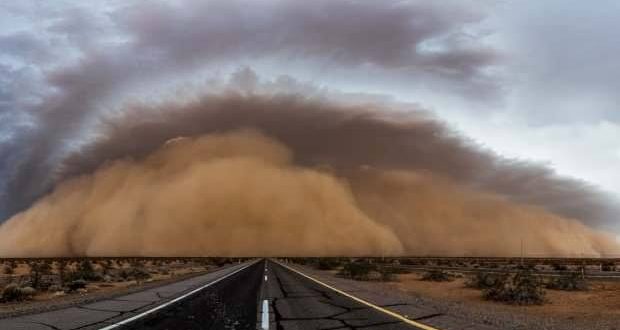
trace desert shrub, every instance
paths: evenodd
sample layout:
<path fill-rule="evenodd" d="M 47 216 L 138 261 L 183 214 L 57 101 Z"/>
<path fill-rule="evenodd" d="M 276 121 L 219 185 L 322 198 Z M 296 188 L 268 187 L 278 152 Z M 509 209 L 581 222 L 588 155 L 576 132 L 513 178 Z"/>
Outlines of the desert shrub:
<path fill-rule="evenodd" d="M 391 266 L 393 267 L 389 267 L 391 272 L 394 274 L 408 274 L 412 272 L 412 271 L 406 268 L 401 267 L 397 266 Z"/>
<path fill-rule="evenodd" d="M 399 264 L 402 265 L 417 265 L 421 263 L 415 260 L 404 258 L 400 258 L 402 259 L 398 259 Z"/>
<path fill-rule="evenodd" d="M 126 269 L 121 269 L 118 274 L 118 276 L 119 276 L 126 280 L 144 280 L 149 278 L 152 276 L 145 269 L 141 268 L 128 268 Z"/>
<path fill-rule="evenodd" d="M 2 292 L 2 301 L 7 302 L 21 301 L 32 298 L 32 297 L 36 292 L 35 288 L 29 287 L 19 287 L 17 284 L 13 283 L 6 286 Z"/>
<path fill-rule="evenodd" d="M 556 271 L 567 271 L 568 269 L 568 267 L 566 265 L 558 263 L 554 263 L 552 264 L 551 265 L 552 269 Z"/>
<path fill-rule="evenodd" d="M 579 273 L 573 271 L 572 273 L 552 278 L 545 286 L 549 289 L 569 291 L 583 291 L 588 290 L 588 285 L 586 281 L 582 277 Z"/>
<path fill-rule="evenodd" d="M 130 261 L 130 266 L 134 268 L 140 268 L 144 267 L 144 261 L 139 259 L 134 259 Z"/>
<path fill-rule="evenodd" d="M 316 268 L 320 270 L 332 270 L 340 266 L 340 261 L 336 259 L 330 258 L 320 258 L 316 264 Z"/>
<path fill-rule="evenodd" d="M 57 271 L 59 276 L 60 284 L 61 288 L 65 283 L 68 279 L 67 278 L 67 272 L 68 274 L 67 267 L 68 265 L 66 260 L 59 260 L 56 267 L 57 267 Z"/>
<path fill-rule="evenodd" d="M 35 288 L 28 286 L 20 288 L 20 290 L 22 295 L 25 299 L 29 299 L 33 297 L 36 293 L 37 291 Z"/>
<path fill-rule="evenodd" d="M 35 262 L 30 264 L 29 263 L 30 271 L 30 281 L 33 288 L 40 288 L 42 275 L 47 275 L 51 274 L 51 270 L 52 268 L 50 264 L 45 262 Z"/>
<path fill-rule="evenodd" d="M 434 269 L 436 270 L 430 270 L 425 272 L 422 276 L 421 280 L 426 281 L 442 282 L 451 281 L 453 280 L 453 276 L 447 272 L 443 270 L 439 269 Z"/>
<path fill-rule="evenodd" d="M 3 270 L 5 274 L 10 275 L 14 274 L 14 268 L 10 262 L 9 264 L 5 265 Z"/>
<path fill-rule="evenodd" d="M 540 277 L 533 275 L 529 270 L 524 270 L 514 274 L 505 274 L 497 279 L 496 284 L 483 290 L 483 297 L 488 300 L 498 301 L 513 304 L 523 305 L 542 304 L 545 300 L 545 294 L 543 282 Z"/>
<path fill-rule="evenodd" d="M 603 262 L 601 266 L 601 270 L 604 271 L 616 271 L 616 266 L 614 262 L 609 261 L 607 262 Z"/>
<path fill-rule="evenodd" d="M 98 263 L 99 267 L 100 265 L 102 275 L 104 276 L 109 274 L 109 272 L 113 269 L 113 265 L 112 260 L 100 260 Z"/>
<path fill-rule="evenodd" d="M 358 262 L 349 262 L 344 264 L 342 269 L 339 271 L 339 275 L 356 280 L 368 280 L 370 272 L 376 269 L 374 265 L 369 263 L 368 261 L 360 261 Z"/>
<path fill-rule="evenodd" d="M 50 292 L 54 292 L 63 291 L 63 290 L 62 286 L 58 285 L 51 285 L 48 287 L 48 291 Z"/>
<path fill-rule="evenodd" d="M 21 291 L 18 285 L 13 283 L 11 283 L 4 288 L 2 292 L 2 301 L 5 302 L 19 301 L 23 300 L 23 295 L 22 297 Z"/>
<path fill-rule="evenodd" d="M 379 279 L 384 282 L 387 282 L 396 280 L 396 272 L 395 268 L 389 267 L 380 267 L 379 266 L 378 271 L 380 273 L 380 277 Z"/>
<path fill-rule="evenodd" d="M 117 275 L 124 280 L 133 279 L 131 276 L 129 269 L 120 269 Z"/>
<path fill-rule="evenodd" d="M 73 280 L 67 284 L 68 289 L 71 291 L 76 291 L 76 290 L 85 288 L 87 283 L 84 279 L 75 279 L 77 280 Z"/>
<path fill-rule="evenodd" d="M 302 265 L 309 265 L 313 263 L 313 259 L 311 258 L 294 258 L 292 261 L 295 263 Z"/>
<path fill-rule="evenodd" d="M 487 272 L 478 272 L 473 276 L 468 278 L 465 284 L 468 287 L 481 289 L 485 289 L 493 287 L 501 280 L 504 274 L 493 273 Z"/>
<path fill-rule="evenodd" d="M 198 260 L 198 264 L 203 267 L 205 268 L 209 268 L 212 264 L 210 260 L 206 258 L 202 258 Z M 159 266 L 162 264 L 160 263 L 155 263 L 154 261 L 153 265 L 155 266 Z"/>
<path fill-rule="evenodd" d="M 133 268 L 130 270 L 131 276 L 138 280 L 143 280 L 147 279 L 151 277 L 150 273 L 143 268 Z"/>
<path fill-rule="evenodd" d="M 231 260 L 228 258 L 219 257 L 213 259 L 214 264 L 218 267 L 222 267 L 226 265 L 227 264 L 231 263 Z"/>
<path fill-rule="evenodd" d="M 89 260 L 86 259 L 79 263 L 76 271 L 69 274 L 68 279 L 71 281 L 81 280 L 88 281 L 98 281 L 102 280 L 102 276 L 95 271 L 92 264 Z"/>

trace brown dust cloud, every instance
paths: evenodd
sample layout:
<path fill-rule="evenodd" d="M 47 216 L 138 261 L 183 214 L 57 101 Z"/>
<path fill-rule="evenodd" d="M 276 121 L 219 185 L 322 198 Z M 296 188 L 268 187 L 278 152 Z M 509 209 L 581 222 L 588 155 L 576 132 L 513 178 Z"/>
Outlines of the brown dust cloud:
<path fill-rule="evenodd" d="M 599 256 L 619 250 L 613 235 L 601 229 L 602 217 L 594 207 L 600 197 L 596 191 L 577 181 L 561 178 L 542 166 L 510 161 L 483 150 L 422 111 L 396 112 L 384 111 L 380 105 L 349 106 L 298 95 L 257 95 L 231 92 L 204 96 L 190 102 L 130 106 L 121 114 L 103 121 L 95 139 L 63 162 L 54 189 L 31 206 L 0 225 L 0 253 L 4 256 L 92 256 L 115 255 L 168 256 L 275 256 L 444 255 L 517 256 L 524 241 L 530 254 L 561 256 L 590 255 Z"/>

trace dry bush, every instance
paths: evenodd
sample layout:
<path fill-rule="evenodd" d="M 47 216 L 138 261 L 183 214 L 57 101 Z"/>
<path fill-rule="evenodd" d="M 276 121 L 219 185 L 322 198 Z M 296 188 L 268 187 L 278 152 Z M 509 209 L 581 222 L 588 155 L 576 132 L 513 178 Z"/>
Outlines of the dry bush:
<path fill-rule="evenodd" d="M 56 269 L 59 276 L 60 286 L 63 287 L 68 279 L 67 277 L 68 271 L 68 264 L 66 260 L 59 260 L 57 263 Z"/>
<path fill-rule="evenodd" d="M 526 305 L 541 304 L 545 302 L 545 297 L 544 284 L 541 278 L 532 274 L 530 270 L 523 270 L 514 274 L 505 274 L 497 279 L 496 284 L 483 290 L 483 297 L 488 300 L 498 301 L 511 304 Z"/>
<path fill-rule="evenodd" d="M 379 266 L 378 271 L 380 274 L 380 281 L 387 282 L 395 281 L 396 279 L 396 274 L 398 273 L 397 268 L 389 267 L 380 267 Z"/>
<path fill-rule="evenodd" d="M 454 280 L 454 276 L 443 270 L 437 269 L 435 270 L 431 270 L 427 271 L 422 275 L 421 280 L 424 281 L 445 282 Z"/>
<path fill-rule="evenodd" d="M 75 291 L 79 289 L 83 289 L 86 287 L 87 283 L 84 279 L 77 279 L 72 281 L 67 284 L 67 287 L 69 291 Z"/>
<path fill-rule="evenodd" d="M 2 292 L 2 296 L 0 300 L 4 302 L 11 302 L 27 300 L 32 298 L 36 292 L 35 288 L 29 287 L 21 287 L 14 283 L 8 285 L 4 288 Z"/>
<path fill-rule="evenodd" d="M 5 264 L 3 269 L 5 274 L 10 275 L 14 274 L 14 270 L 15 268 L 12 263 Z"/>
<path fill-rule="evenodd" d="M 485 289 L 493 287 L 500 281 L 505 274 L 494 273 L 486 272 L 478 272 L 473 276 L 468 278 L 465 283 L 466 287 L 481 289 Z"/>
<path fill-rule="evenodd" d="M 552 269 L 556 271 L 567 271 L 568 269 L 568 267 L 566 265 L 559 263 L 556 262 L 551 264 Z"/>
<path fill-rule="evenodd" d="M 585 291 L 589 289 L 588 284 L 584 278 L 580 274 L 576 272 L 572 272 L 572 273 L 556 277 L 551 278 L 549 282 L 545 285 L 549 289 L 569 291 Z"/>
<path fill-rule="evenodd" d="M 118 272 L 118 276 L 119 276 L 125 280 L 133 280 L 142 281 L 150 278 L 151 276 L 149 272 L 148 272 L 143 268 L 136 268 L 133 267 L 129 268 L 122 269 Z"/>
<path fill-rule="evenodd" d="M 364 261 L 350 262 L 345 263 L 341 269 L 338 274 L 343 277 L 350 278 L 356 280 L 370 280 L 369 276 L 371 271 L 375 271 L 376 267 L 372 264 L 365 260 Z"/>
<path fill-rule="evenodd" d="M 62 286 L 54 284 L 55 285 L 50 285 L 47 290 L 50 292 L 53 292 L 64 291 Z"/>
<path fill-rule="evenodd" d="M 71 279 L 76 280 L 81 279 L 87 281 L 98 281 L 102 280 L 102 276 L 94 270 L 93 266 L 90 260 L 86 259 L 80 262 L 77 268 L 77 270 L 70 275 Z"/>
<path fill-rule="evenodd" d="M 608 262 L 606 262 L 602 263 L 601 268 L 602 271 L 616 271 L 616 265 L 614 262 L 610 261 Z"/>
<path fill-rule="evenodd" d="M 52 273 L 52 269 L 51 265 L 47 262 L 33 262 L 29 263 L 30 273 L 30 282 L 33 288 L 38 289 L 42 288 L 46 289 L 46 287 L 43 287 L 41 279 L 43 275 L 48 275 Z"/>
<path fill-rule="evenodd" d="M 340 260 L 333 258 L 319 258 L 315 265 L 316 268 L 320 270 L 332 270 L 337 268 L 341 266 L 342 264 Z"/>

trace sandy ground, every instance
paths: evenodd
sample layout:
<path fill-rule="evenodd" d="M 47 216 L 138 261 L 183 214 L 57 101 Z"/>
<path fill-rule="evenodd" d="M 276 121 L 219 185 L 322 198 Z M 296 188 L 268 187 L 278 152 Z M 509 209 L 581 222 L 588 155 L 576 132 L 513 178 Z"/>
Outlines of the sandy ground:
<path fill-rule="evenodd" d="M 419 280 L 420 274 L 409 274 L 399 275 L 398 282 L 388 283 L 390 287 L 406 293 L 429 297 L 446 301 L 459 302 L 484 309 L 490 307 L 494 310 L 502 310 L 506 312 L 528 315 L 538 318 L 545 318 L 562 319 L 567 321 L 576 320 L 583 322 L 589 321 L 596 323 L 605 320 L 609 322 L 617 321 L 620 330 L 620 281 L 590 281 L 590 291 L 577 291 L 571 292 L 567 291 L 547 290 L 546 297 L 548 301 L 545 305 L 523 306 L 509 305 L 483 300 L 480 290 L 466 287 L 464 278 L 458 278 L 451 282 L 429 282 Z"/>

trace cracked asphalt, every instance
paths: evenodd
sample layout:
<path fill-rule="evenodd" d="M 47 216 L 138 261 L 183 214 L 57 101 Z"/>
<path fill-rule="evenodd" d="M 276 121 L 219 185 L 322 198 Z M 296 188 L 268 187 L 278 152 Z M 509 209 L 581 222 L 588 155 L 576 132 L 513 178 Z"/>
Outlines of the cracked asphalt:
<path fill-rule="evenodd" d="M 115 298 L 53 311 L 0 320 L 0 329 L 23 330 L 78 330 L 100 329 L 113 326 L 117 329 L 145 330 L 244 329 L 262 329 L 268 325 L 270 329 L 285 330 L 321 329 L 325 330 L 346 329 L 418 329 L 407 323 L 331 290 L 270 260 L 261 260 L 236 265 L 197 277 Z M 395 310 L 407 308 L 405 303 L 385 302 L 380 306 Z M 425 313 L 420 319 L 436 317 L 431 313 Z M 132 318 L 132 322 L 119 323 Z M 348 290 L 349 294 L 356 294 Z M 193 294 L 187 294 L 199 290 Z"/>
<path fill-rule="evenodd" d="M 144 330 L 155 330 L 178 329 L 189 330 L 212 329 L 233 329 L 237 330 L 256 329 L 257 305 L 258 294 L 261 284 L 264 261 L 253 264 L 239 273 L 234 274 L 194 295 L 180 301 L 125 326 L 119 329 Z"/>
<path fill-rule="evenodd" d="M 253 263 L 253 265 L 179 302 L 150 315 L 139 322 L 116 328 L 119 329 L 234 329 L 227 326 L 229 321 L 238 329 L 255 329 L 256 310 L 255 306 L 262 268 L 256 268 L 259 263 L 253 262 L 237 264 L 199 276 L 115 298 L 42 313 L 26 315 L 12 318 L 0 319 L 0 330 L 82 330 L 101 329 L 150 310 L 196 289 L 229 275 L 243 267 Z M 248 284 L 247 279 L 256 278 L 255 291 L 247 291 L 248 285 L 243 286 L 236 296 L 227 294 L 231 286 L 239 286 L 238 283 Z M 192 320 L 192 314 L 181 315 L 177 313 L 179 307 L 183 308 L 190 307 L 201 308 L 195 315 L 200 317 Z M 254 301 L 249 309 L 244 297 L 253 295 Z M 252 326 L 243 328 L 234 320 L 244 320 Z M 233 308 L 234 304 L 229 299 L 243 301 L 242 306 Z M 252 266 L 257 269 L 256 274 L 252 276 Z M 168 327 L 171 323 L 180 324 Z M 163 327 L 157 327 L 159 323 Z"/>
<path fill-rule="evenodd" d="M 265 273 L 267 277 L 260 292 L 261 300 L 267 300 L 269 305 L 269 329 L 289 330 L 321 329 L 325 330 L 346 329 L 418 329 L 395 318 L 370 307 L 362 304 L 342 295 L 289 270 L 280 265 L 267 260 Z M 400 304 L 388 304 L 380 307 L 394 307 Z M 259 319 L 262 311 L 259 311 Z"/>

